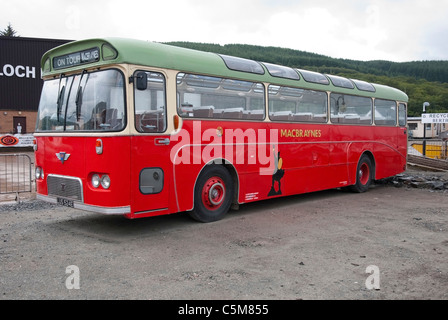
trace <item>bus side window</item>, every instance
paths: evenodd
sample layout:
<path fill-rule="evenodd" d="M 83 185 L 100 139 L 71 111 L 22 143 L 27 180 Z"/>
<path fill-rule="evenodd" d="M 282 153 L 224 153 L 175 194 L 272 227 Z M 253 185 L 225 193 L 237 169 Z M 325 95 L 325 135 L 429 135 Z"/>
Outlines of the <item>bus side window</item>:
<path fill-rule="evenodd" d="M 385 100 L 379 99 L 375 99 L 375 124 L 385 126 L 395 126 L 397 122 L 397 106 L 395 101 Z"/>
<path fill-rule="evenodd" d="M 134 93 L 135 107 L 135 126 L 137 130 L 142 133 L 160 133 L 165 131 L 167 127 L 166 122 L 166 104 L 165 83 L 165 79 L 162 74 L 153 72 L 146 72 L 147 78 L 147 84 L 146 89 L 140 82 L 138 87 L 136 83 L 135 85 Z M 135 78 L 140 77 L 141 79 L 141 72 L 137 72 Z"/>
<path fill-rule="evenodd" d="M 193 117 L 207 119 L 223 119 L 236 120 L 241 119 L 260 120 L 264 120 L 264 86 L 260 83 L 199 75 L 179 73 L 177 79 L 178 113 L 180 116 L 189 118 Z"/>
<path fill-rule="evenodd" d="M 331 105 L 331 122 L 337 124 L 372 125 L 372 98 L 351 95 L 335 93 L 331 93 L 330 97 Z"/>
<path fill-rule="evenodd" d="M 304 122 L 327 123 L 327 93 L 325 92 L 289 87 L 270 85 L 269 88 L 269 116 L 271 120 L 276 121 Z"/>

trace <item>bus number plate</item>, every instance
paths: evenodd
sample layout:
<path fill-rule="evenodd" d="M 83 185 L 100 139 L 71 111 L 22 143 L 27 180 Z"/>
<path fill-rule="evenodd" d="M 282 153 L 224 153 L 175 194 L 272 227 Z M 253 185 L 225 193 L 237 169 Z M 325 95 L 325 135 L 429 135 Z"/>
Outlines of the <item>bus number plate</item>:
<path fill-rule="evenodd" d="M 70 200 L 62 198 L 57 198 L 57 203 L 60 205 L 68 207 L 74 208 L 74 201 L 72 200 Z"/>

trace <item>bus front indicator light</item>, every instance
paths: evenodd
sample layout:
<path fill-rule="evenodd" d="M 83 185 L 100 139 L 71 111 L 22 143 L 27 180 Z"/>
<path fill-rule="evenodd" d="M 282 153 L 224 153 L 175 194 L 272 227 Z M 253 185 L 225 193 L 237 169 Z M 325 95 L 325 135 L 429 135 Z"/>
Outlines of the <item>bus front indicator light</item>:
<path fill-rule="evenodd" d="M 101 139 L 97 139 L 96 142 L 95 147 L 96 145 L 96 152 L 99 156 L 100 155 L 103 153 L 103 143 Z"/>

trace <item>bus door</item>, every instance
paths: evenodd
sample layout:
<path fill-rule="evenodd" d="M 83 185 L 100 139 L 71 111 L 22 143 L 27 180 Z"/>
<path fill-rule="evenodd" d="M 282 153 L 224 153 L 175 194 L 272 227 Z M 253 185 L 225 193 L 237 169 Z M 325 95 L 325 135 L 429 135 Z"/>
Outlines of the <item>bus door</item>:
<path fill-rule="evenodd" d="M 169 201 L 169 192 L 172 169 L 171 162 L 169 161 L 170 151 L 170 141 L 169 137 L 161 136 L 154 137 L 148 136 L 136 136 L 132 138 L 131 155 L 131 164 L 132 206 L 132 211 L 137 216 L 146 216 L 159 215 L 164 213 L 168 213 Z"/>
<path fill-rule="evenodd" d="M 131 179 L 133 203 L 132 211 L 137 217 L 150 216 L 168 213 L 170 181 L 172 172 L 170 157 L 171 144 L 170 136 L 166 134 L 167 128 L 167 121 L 165 85 L 165 77 L 162 73 L 145 71 L 135 71 L 134 76 L 134 124 L 138 134 L 132 137 L 131 148 Z"/>

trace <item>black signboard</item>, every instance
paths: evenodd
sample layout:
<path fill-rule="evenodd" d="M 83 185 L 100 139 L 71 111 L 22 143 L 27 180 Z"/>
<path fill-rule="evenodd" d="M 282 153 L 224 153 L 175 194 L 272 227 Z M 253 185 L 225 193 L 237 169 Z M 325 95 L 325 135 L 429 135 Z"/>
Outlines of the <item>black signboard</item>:
<path fill-rule="evenodd" d="M 41 58 L 45 52 L 55 47 L 70 42 L 67 40 L 61 40 L 30 38 L 15 37 L 0 37 L 0 110 L 37 111 L 43 82 L 41 78 Z"/>

